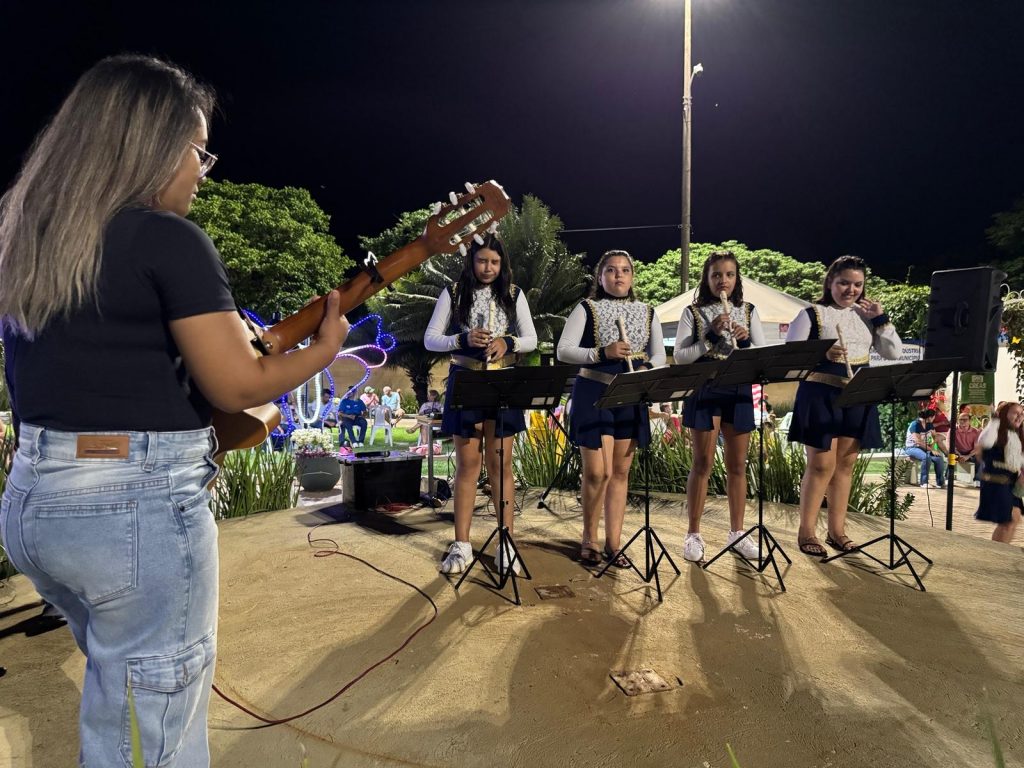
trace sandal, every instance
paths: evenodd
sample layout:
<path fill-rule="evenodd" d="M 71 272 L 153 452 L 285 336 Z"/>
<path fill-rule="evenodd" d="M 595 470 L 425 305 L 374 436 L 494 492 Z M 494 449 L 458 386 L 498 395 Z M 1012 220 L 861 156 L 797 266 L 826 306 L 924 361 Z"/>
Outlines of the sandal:
<path fill-rule="evenodd" d="M 798 545 L 800 552 L 806 555 L 814 557 L 826 557 L 827 551 L 816 537 L 813 536 L 805 539 L 798 538 Z"/>
<path fill-rule="evenodd" d="M 825 540 L 826 544 L 836 550 L 842 552 L 849 552 L 857 548 L 857 546 L 852 539 L 845 535 L 845 534 L 833 537 L 831 534 L 827 535 Z"/>
<path fill-rule="evenodd" d="M 583 542 L 580 546 L 580 550 L 578 559 L 584 566 L 594 566 L 599 565 L 602 561 L 601 552 L 589 542 Z"/>
<path fill-rule="evenodd" d="M 616 557 L 616 552 L 606 547 L 604 551 L 604 556 L 614 567 L 621 568 L 627 568 L 631 567 L 631 562 L 625 554 L 620 554 Z"/>

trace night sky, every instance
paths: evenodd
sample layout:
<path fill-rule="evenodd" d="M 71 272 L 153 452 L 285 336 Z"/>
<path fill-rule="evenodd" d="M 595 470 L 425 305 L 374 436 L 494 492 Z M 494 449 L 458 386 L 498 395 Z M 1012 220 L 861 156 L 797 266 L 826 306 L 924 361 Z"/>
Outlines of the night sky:
<path fill-rule="evenodd" d="M 678 245 L 681 191 L 682 0 L 478 0 L 236 3 L 18 2 L 0 2 L 1 181 L 8 186 L 30 141 L 82 71 L 104 55 L 127 51 L 159 54 L 188 68 L 218 91 L 222 113 L 212 124 L 210 150 L 221 155 L 214 178 L 307 187 L 332 218 L 332 230 L 348 253 L 356 255 L 356 235 L 378 233 L 405 210 L 422 207 L 468 180 L 497 178 L 517 202 L 524 192 L 539 196 L 569 228 L 669 225 L 659 229 L 564 235 L 571 249 L 594 257 L 605 249 L 625 247 L 647 262 Z M 1021 139 L 1024 69 L 1024 2 L 1012 0 L 694 0 L 693 60 L 706 70 L 694 81 L 693 241 L 741 240 L 750 246 L 774 248 L 808 262 L 856 252 L 886 277 L 902 277 L 911 264 L 920 283 L 936 268 L 974 265 L 993 256 L 983 238 L 992 216 L 1024 193 L 1024 143 Z"/>

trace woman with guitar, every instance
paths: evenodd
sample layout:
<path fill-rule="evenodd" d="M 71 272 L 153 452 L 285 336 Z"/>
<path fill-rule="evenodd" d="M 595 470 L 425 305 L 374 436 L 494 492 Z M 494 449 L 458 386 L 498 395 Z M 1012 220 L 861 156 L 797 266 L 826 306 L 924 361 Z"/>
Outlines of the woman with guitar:
<path fill-rule="evenodd" d="M 117 56 L 103 60 L 83 75 L 36 141 L 0 208 L 0 314 L 3 318 L 7 377 L 19 426 L 19 444 L 0 510 L 0 532 L 11 561 L 65 617 L 87 661 L 80 714 L 80 762 L 90 766 L 124 765 L 130 757 L 128 692 L 130 684 L 146 765 L 209 766 L 206 720 L 216 649 L 218 574 L 217 531 L 206 490 L 216 474 L 212 408 L 230 413 L 268 403 L 332 363 L 348 331 L 336 291 L 328 296 L 313 343 L 290 354 L 259 356 L 235 308 L 224 266 L 211 240 L 185 216 L 216 156 L 207 151 L 207 128 L 213 94 L 175 65 L 144 56 Z M 72 376 L 70 395 L 53 398 L 53 384 Z"/>
<path fill-rule="evenodd" d="M 618 567 L 630 566 L 624 555 L 617 556 L 625 511 L 629 472 L 636 446 L 644 447 L 651 441 L 650 422 L 646 410 L 639 406 L 599 410 L 595 405 L 614 376 L 642 367 L 648 368 L 664 364 L 666 358 L 661 331 L 652 307 L 636 300 L 633 290 L 633 262 L 627 251 L 613 250 L 602 255 L 595 269 L 595 280 L 590 297 L 577 306 L 568 317 L 557 346 L 558 361 L 582 366 L 573 387 L 569 437 L 580 449 L 583 466 L 583 496 L 584 526 L 580 549 L 580 560 L 585 566 L 601 563 L 602 550 L 598 548 L 598 528 L 603 507 L 605 526 L 603 554 Z"/>
<path fill-rule="evenodd" d="M 449 408 L 455 372 L 461 369 L 477 370 L 506 367 L 513 364 L 517 353 L 531 352 L 536 348 L 537 336 L 525 295 L 512 281 L 511 267 L 502 243 L 493 233 L 474 241 L 457 284 L 441 292 L 425 334 L 425 346 L 429 351 L 453 353 L 442 418 L 441 433 L 454 435 L 456 458 L 454 499 L 455 539 L 444 556 L 440 568 L 441 573 L 461 573 L 474 558 L 469 536 L 482 453 L 485 457 L 489 478 L 495 479 L 504 471 L 504 498 L 494 506 L 510 530 L 513 526 L 514 504 L 514 483 L 512 479 L 512 447 L 515 434 L 526 429 L 523 410 L 492 411 Z M 500 573 L 510 569 L 519 574 L 522 567 L 511 552 L 501 550 L 495 559 Z M 492 481 L 492 499 L 500 484 Z"/>

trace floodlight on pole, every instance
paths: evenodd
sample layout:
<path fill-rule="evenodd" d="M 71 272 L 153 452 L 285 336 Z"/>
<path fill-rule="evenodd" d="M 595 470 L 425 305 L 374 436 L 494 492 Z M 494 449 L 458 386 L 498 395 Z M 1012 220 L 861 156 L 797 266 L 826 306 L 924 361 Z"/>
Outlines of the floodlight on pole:
<path fill-rule="evenodd" d="M 691 22 L 692 0 L 684 0 L 683 100 L 682 159 L 682 203 L 680 277 L 681 291 L 687 292 L 689 284 L 689 260 L 691 220 L 691 197 L 692 97 L 691 92 L 693 79 L 704 70 L 701 63 L 691 67 Z"/>

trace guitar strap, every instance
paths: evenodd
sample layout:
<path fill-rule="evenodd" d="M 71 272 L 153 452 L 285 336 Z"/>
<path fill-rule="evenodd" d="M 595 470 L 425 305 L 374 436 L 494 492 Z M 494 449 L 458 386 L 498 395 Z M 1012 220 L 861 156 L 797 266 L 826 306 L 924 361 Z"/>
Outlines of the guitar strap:
<path fill-rule="evenodd" d="M 363 263 L 364 270 L 369 274 L 372 282 L 375 283 L 383 283 L 384 281 L 377 268 L 378 260 L 374 253 L 372 251 L 368 251 Z"/>
<path fill-rule="evenodd" d="M 262 330 L 242 307 L 236 303 L 236 310 L 243 322 L 249 330 L 252 337 L 250 343 L 256 351 L 263 355 L 268 355 L 269 353 L 262 340 Z"/>

